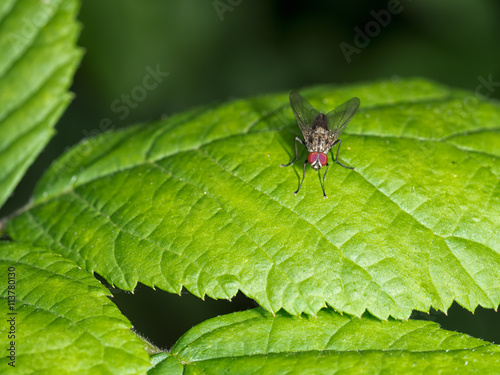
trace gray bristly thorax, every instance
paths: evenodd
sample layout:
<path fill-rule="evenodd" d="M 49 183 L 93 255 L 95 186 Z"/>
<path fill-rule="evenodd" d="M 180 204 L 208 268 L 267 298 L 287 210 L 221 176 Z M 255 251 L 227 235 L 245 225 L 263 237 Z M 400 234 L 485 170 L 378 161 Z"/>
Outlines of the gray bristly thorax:
<path fill-rule="evenodd" d="M 333 144 L 333 140 L 331 138 L 331 134 L 328 128 L 328 123 L 326 115 L 321 112 L 314 121 L 312 126 L 307 133 L 306 140 L 307 147 L 309 152 L 315 152 L 328 153 Z"/>

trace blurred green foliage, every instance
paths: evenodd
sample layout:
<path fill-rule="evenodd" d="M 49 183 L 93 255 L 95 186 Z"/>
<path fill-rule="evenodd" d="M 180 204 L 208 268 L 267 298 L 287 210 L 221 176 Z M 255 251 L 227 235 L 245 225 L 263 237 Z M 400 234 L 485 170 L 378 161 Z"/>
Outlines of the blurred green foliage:
<path fill-rule="evenodd" d="M 342 42 L 353 44 L 356 26 L 363 30 L 374 18 L 371 12 L 379 12 L 388 8 L 388 1 L 360 1 L 341 5 L 337 2 L 313 1 L 270 1 L 248 2 L 243 0 L 230 11 L 225 12 L 221 21 L 212 1 L 196 2 L 151 0 L 143 2 L 126 0 L 101 1 L 87 0 L 83 3 L 80 18 L 84 25 L 80 44 L 88 50 L 76 78 L 74 90 L 78 96 L 72 108 L 87 129 L 95 127 L 101 117 L 111 117 L 118 126 L 155 118 L 214 101 L 306 86 L 321 83 L 338 83 L 401 76 L 424 76 L 452 86 L 476 89 L 478 76 L 492 74 L 500 82 L 500 49 L 496 48 L 500 35 L 497 19 L 500 14 L 500 3 L 492 1 L 441 0 L 441 2 L 400 0 L 401 13 L 393 14 L 390 20 L 360 53 L 351 55 L 352 62 L 348 64 L 339 46 Z M 149 92 L 125 120 L 118 120 L 111 109 L 111 103 L 140 84 L 146 73 L 146 67 L 158 65 L 171 74 L 161 85 Z"/>
<path fill-rule="evenodd" d="M 194 4 L 190 2 L 152 0 L 144 2 L 86 0 L 83 5 L 80 17 L 85 26 L 80 42 L 88 51 L 75 82 L 84 100 L 93 103 L 94 111 L 103 116 L 109 114 L 111 102 L 122 94 L 127 93 L 143 79 L 145 67 L 158 64 L 172 74 L 164 85 L 148 94 L 148 98 L 131 114 L 128 123 L 170 113 L 216 100 L 245 96 L 321 83 L 338 83 L 396 76 L 424 76 L 452 86 L 475 89 L 479 75 L 500 73 L 500 50 L 496 48 L 500 33 L 497 21 L 500 10 L 499 2 L 462 0 L 420 1 L 400 0 L 400 13 L 392 15 L 391 19 L 359 54 L 352 55 L 352 63 L 347 62 L 339 46 L 342 41 L 353 45 L 356 26 L 363 30 L 374 18 L 371 12 L 377 13 L 388 8 L 388 1 L 359 1 L 342 5 L 337 2 L 313 1 L 270 1 L 248 2 L 243 0 L 230 11 L 225 12 L 221 21 L 212 1 Z"/>
<path fill-rule="evenodd" d="M 1 218 L 28 201 L 34 185 L 48 165 L 69 146 L 91 134 L 107 129 L 123 127 L 139 121 L 148 121 L 196 106 L 235 97 L 241 97 L 275 91 L 294 89 L 320 83 L 343 83 L 389 77 L 424 76 L 452 86 L 474 90 L 479 84 L 478 78 L 491 76 L 494 82 L 500 82 L 500 25 L 497 21 L 500 14 L 500 3 L 493 0 L 400 0 L 401 13 L 391 15 L 391 19 L 358 54 L 351 55 L 352 62 L 348 63 L 339 46 L 342 42 L 354 45 L 355 26 L 363 30 L 374 20 L 373 12 L 385 10 L 397 0 L 342 2 L 284 0 L 256 1 L 220 0 L 232 9 L 224 12 L 222 21 L 213 1 L 191 2 L 183 0 L 109 1 L 84 0 L 80 14 L 83 30 L 79 44 L 87 50 L 72 89 L 77 96 L 56 128 L 59 133 L 34 165 L 0 213 Z M 157 68 L 170 74 L 153 89 L 142 89 L 148 68 Z M 123 105 L 125 95 L 143 98 L 133 101 L 128 116 L 122 119 L 111 103 Z M 163 346 L 175 341 L 177 332 L 165 334 Z M 182 316 L 191 326 L 207 317 L 194 317 L 189 322 L 187 313 Z M 188 311 L 203 309 L 203 302 L 196 300 Z M 489 322 L 484 318 L 482 324 L 490 324 L 499 317 L 495 313 Z M 166 299 L 178 305 L 179 297 L 171 296 Z M 490 96 L 500 98 L 500 89 L 495 89 Z M 143 303 L 130 302 L 140 310 Z M 123 307 L 124 312 L 132 311 L 133 307 Z M 477 328 L 476 332 L 496 333 Z M 480 337 L 491 340 L 496 337 Z"/>

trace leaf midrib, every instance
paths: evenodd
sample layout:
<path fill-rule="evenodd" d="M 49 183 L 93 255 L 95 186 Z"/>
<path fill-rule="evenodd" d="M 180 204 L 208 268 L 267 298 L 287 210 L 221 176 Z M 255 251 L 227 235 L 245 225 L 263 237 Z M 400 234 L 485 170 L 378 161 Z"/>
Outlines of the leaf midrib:
<path fill-rule="evenodd" d="M 270 355 L 282 356 L 287 357 L 291 355 L 298 355 L 311 353 L 315 354 L 319 353 L 324 354 L 337 354 L 341 355 L 350 353 L 357 354 L 363 353 L 368 354 L 382 354 L 393 353 L 416 354 L 430 355 L 437 354 L 450 354 L 451 357 L 454 354 L 464 352 L 466 353 L 473 352 L 478 349 L 494 349 L 496 348 L 494 344 L 485 344 L 474 347 L 461 349 L 450 349 L 428 350 L 392 349 L 363 349 L 341 350 L 329 350 L 331 349 L 320 350 L 288 351 L 276 352 L 260 353 L 245 355 L 237 355 L 219 356 L 211 358 L 201 359 L 186 359 L 174 353 L 169 353 L 169 355 L 177 359 L 182 365 L 195 365 L 200 363 L 226 359 L 241 359 L 255 357 L 267 357 Z M 489 354 L 499 354 L 497 350 L 493 351 L 488 351 Z"/>

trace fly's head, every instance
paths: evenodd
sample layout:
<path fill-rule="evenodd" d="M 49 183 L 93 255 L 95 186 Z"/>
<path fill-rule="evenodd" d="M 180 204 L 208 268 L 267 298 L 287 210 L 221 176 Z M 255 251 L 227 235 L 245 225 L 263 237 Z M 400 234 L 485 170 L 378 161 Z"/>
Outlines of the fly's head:
<path fill-rule="evenodd" d="M 308 156 L 308 162 L 315 170 L 319 170 L 320 169 L 327 164 L 328 160 L 328 156 L 324 153 L 318 152 L 310 152 Z"/>

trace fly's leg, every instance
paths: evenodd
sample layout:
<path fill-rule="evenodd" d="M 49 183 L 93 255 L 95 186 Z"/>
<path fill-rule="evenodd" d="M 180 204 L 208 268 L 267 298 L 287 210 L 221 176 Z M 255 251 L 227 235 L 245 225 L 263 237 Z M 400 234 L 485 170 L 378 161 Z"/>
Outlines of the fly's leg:
<path fill-rule="evenodd" d="M 286 167 L 292 165 L 298 158 L 298 152 L 297 145 L 297 141 L 299 142 L 305 147 L 304 143 L 303 142 L 300 138 L 296 137 L 295 138 L 295 157 L 290 163 L 286 164 L 282 164 L 279 166 L 284 167 Z"/>
<path fill-rule="evenodd" d="M 326 169 L 323 177 L 323 182 L 322 187 L 325 200 L 327 197 L 325 190 L 325 180 L 326 176 L 329 166 L 328 162 L 326 165 Z"/>
<path fill-rule="evenodd" d="M 301 181 L 297 190 L 297 191 L 294 192 L 294 196 L 295 194 L 296 196 L 299 191 L 304 181 L 305 176 L 305 172 L 306 166 L 308 162 L 307 158 L 304 162 L 303 167 L 303 176 L 302 181 Z"/>
<path fill-rule="evenodd" d="M 349 167 L 344 165 L 340 162 L 338 160 L 339 152 L 341 144 L 341 140 L 339 138 L 333 145 L 334 147 L 337 142 L 339 145 L 337 150 L 335 162 L 342 166 L 343 167 L 349 169 L 356 169 L 353 167 Z M 325 173 L 326 175 L 326 172 Z"/>

